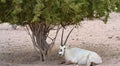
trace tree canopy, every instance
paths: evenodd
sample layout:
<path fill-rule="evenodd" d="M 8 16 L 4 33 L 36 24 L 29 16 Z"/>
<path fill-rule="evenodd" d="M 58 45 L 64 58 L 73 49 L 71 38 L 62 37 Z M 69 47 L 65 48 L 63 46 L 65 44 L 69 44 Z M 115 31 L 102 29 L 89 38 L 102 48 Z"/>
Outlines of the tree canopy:
<path fill-rule="evenodd" d="M 29 24 L 35 22 L 44 22 L 49 25 L 49 24 L 58 25 L 62 25 L 66 26 L 67 25 L 76 24 L 83 20 L 85 18 L 99 18 L 104 17 L 104 22 L 106 22 L 108 18 L 110 12 L 114 11 L 119 12 L 120 12 L 120 0 L 0 0 L 0 23 L 7 22 L 14 24 L 14 23 L 17 24 L 24 25 Z"/>

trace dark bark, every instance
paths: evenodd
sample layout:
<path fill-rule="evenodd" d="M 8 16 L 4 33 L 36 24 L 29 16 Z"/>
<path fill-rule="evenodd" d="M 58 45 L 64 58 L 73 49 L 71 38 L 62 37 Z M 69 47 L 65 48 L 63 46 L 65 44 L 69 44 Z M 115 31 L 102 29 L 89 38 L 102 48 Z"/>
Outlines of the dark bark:
<path fill-rule="evenodd" d="M 47 55 L 48 55 L 48 51 L 50 51 L 53 46 L 54 46 L 56 38 L 60 29 L 61 29 L 61 26 L 57 26 L 57 29 L 54 29 L 55 26 L 53 25 L 47 25 L 43 22 L 39 23 L 40 22 L 33 22 L 35 23 L 28 24 L 26 27 L 27 31 L 31 38 L 35 49 L 38 53 L 39 54 L 42 61 L 44 61 Z M 49 35 L 49 31 L 52 30 L 56 30 L 56 34 L 53 35 L 55 35 L 54 38 L 51 38 Z M 52 39 L 50 40 L 52 41 L 49 45 L 46 40 L 47 38 Z"/>
<path fill-rule="evenodd" d="M 46 41 L 49 31 L 49 26 L 45 26 L 47 25 L 43 23 L 36 23 L 38 22 L 29 24 L 29 26 L 32 32 L 31 39 L 32 37 L 32 41 L 33 43 L 35 48 L 37 48 L 40 54 L 40 57 L 42 61 L 44 61 L 46 56 L 49 49 L 49 45 Z"/>

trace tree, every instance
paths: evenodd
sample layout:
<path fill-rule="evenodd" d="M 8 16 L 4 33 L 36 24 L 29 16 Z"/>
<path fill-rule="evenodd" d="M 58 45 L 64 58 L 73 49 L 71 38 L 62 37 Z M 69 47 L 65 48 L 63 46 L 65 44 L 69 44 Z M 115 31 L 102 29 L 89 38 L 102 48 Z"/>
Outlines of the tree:
<path fill-rule="evenodd" d="M 28 31 L 30 27 L 30 29 L 32 33 L 31 35 L 29 31 L 29 33 L 32 39 L 33 45 L 34 43 L 35 48 L 39 49 L 40 54 L 42 57 L 42 61 L 46 60 L 45 59 L 45 54 L 47 54 L 47 51 L 53 46 L 58 32 L 61 27 L 65 28 L 67 26 L 72 25 L 76 25 L 80 23 L 85 18 L 90 18 L 88 19 L 96 18 L 101 19 L 106 23 L 109 16 L 109 13 L 114 11 L 119 12 L 120 12 L 120 0 L 0 0 L 0 23 L 8 22 L 12 24 L 23 25 L 27 25 L 27 27 Z M 50 30 L 57 26 L 58 26 L 56 33 L 55 38 L 51 38 L 52 42 L 53 43 L 49 44 L 48 43 L 46 40 L 49 36 L 48 37 Z"/>

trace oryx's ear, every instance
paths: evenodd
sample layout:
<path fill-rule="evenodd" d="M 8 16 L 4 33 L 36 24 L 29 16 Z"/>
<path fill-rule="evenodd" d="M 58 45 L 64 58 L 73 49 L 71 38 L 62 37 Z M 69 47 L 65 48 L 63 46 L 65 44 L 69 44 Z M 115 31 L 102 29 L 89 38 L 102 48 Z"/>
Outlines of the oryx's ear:
<path fill-rule="evenodd" d="M 71 47 L 71 45 L 68 45 L 68 47 Z"/>
<path fill-rule="evenodd" d="M 62 47 L 65 48 L 65 45 Z"/>
<path fill-rule="evenodd" d="M 60 44 L 60 48 L 62 48 L 62 46 Z"/>
<path fill-rule="evenodd" d="M 67 45 L 67 48 L 71 48 L 71 45 Z"/>

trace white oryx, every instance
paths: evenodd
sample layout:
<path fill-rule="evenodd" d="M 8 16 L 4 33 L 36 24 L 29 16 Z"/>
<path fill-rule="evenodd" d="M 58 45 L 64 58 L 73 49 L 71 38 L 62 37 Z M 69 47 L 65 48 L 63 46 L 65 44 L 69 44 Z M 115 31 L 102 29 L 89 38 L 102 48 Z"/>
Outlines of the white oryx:
<path fill-rule="evenodd" d="M 89 66 L 93 66 L 98 65 L 102 63 L 102 60 L 100 56 L 95 52 L 83 49 L 75 47 L 74 48 L 66 46 L 65 45 L 67 41 L 68 37 L 72 31 L 74 29 L 71 30 L 66 39 L 63 45 L 62 41 L 63 42 L 62 38 L 63 40 L 63 36 L 64 30 L 63 28 L 61 40 L 61 44 L 59 54 L 60 55 L 65 57 L 65 63 L 68 63 L 66 64 L 71 63 L 73 63 L 77 65 L 75 66 L 84 65 Z"/>

